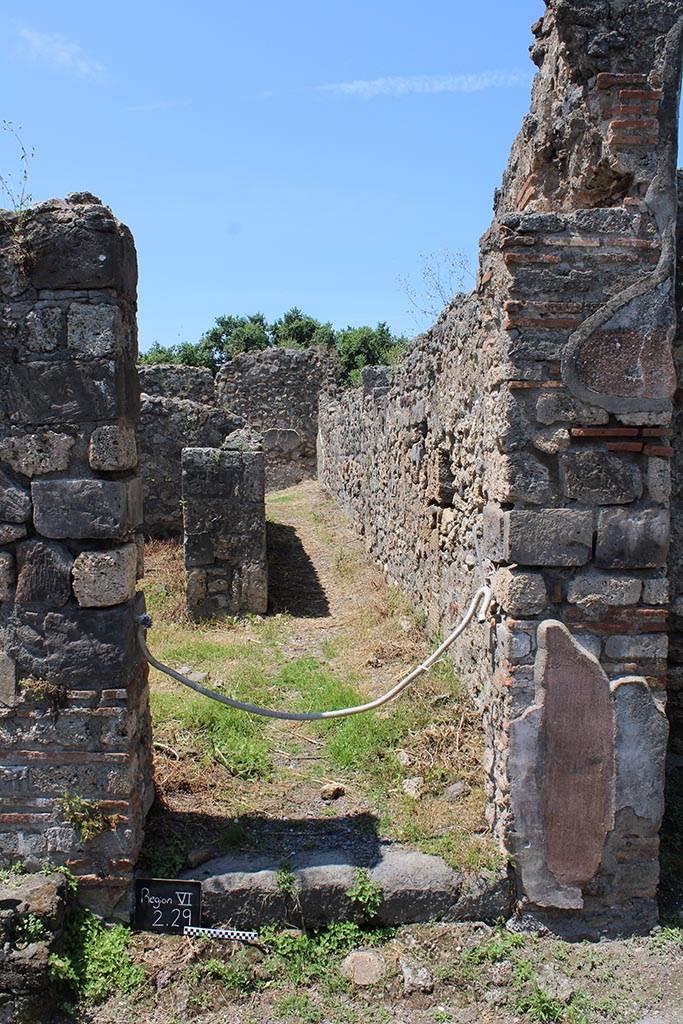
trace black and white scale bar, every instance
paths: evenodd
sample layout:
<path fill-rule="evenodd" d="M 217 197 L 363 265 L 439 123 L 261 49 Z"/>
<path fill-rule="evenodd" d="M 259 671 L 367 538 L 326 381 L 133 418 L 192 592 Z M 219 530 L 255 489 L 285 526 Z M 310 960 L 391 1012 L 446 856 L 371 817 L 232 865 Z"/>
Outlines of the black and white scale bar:
<path fill-rule="evenodd" d="M 236 941 L 253 942 L 257 942 L 260 934 L 256 931 L 244 931 L 227 928 L 209 928 L 194 926 L 186 926 L 183 931 L 183 934 L 190 937 L 205 936 L 210 938 Z"/>

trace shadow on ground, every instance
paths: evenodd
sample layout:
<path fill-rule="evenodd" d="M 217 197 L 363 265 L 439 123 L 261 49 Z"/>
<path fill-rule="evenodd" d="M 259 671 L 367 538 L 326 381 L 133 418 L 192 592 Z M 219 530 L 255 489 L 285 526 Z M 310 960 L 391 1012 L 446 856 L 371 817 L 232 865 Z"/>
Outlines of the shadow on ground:
<path fill-rule="evenodd" d="M 191 868 L 214 857 L 231 852 L 252 853 L 272 857 L 275 868 L 284 862 L 300 858 L 321 848 L 335 851 L 346 862 L 369 868 L 377 864 L 381 856 L 381 848 L 377 817 L 367 813 L 344 815 L 322 819 L 296 818 L 280 819 L 248 814 L 233 818 L 205 813 L 173 810 L 157 799 L 148 818 L 144 844 L 139 863 L 140 870 L 156 877 L 174 877 L 184 868 Z"/>
<path fill-rule="evenodd" d="M 267 538 L 269 570 L 269 613 L 287 612 L 296 617 L 305 618 L 316 618 L 329 616 L 330 610 L 328 600 L 314 564 L 305 549 L 294 527 L 284 524 L 269 522 L 267 526 Z"/>

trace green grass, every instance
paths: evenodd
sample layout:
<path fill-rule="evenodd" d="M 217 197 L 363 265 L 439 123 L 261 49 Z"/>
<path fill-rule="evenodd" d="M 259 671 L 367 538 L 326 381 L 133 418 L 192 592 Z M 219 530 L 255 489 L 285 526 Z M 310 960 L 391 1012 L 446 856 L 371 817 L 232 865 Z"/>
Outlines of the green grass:
<path fill-rule="evenodd" d="M 261 720 L 202 697 L 180 698 L 176 693 L 152 692 L 150 700 L 154 727 L 159 732 L 169 730 L 189 733 L 197 747 L 201 750 L 203 757 L 218 760 L 231 774 L 245 779 L 268 778 L 271 772 L 268 742 L 264 735 L 264 727 Z"/>

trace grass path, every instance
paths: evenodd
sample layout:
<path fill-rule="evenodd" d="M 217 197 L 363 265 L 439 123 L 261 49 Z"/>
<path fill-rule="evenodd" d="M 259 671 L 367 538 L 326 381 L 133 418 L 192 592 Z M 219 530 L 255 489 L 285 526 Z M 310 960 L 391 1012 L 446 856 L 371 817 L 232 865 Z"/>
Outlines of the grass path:
<path fill-rule="evenodd" d="M 234 846 L 258 848 L 282 842 L 282 834 L 329 831 L 394 838 L 442 855 L 454 865 L 477 869 L 497 862 L 483 819 L 484 800 L 481 784 L 481 733 L 478 718 L 446 661 L 395 703 L 377 712 L 332 722 L 304 724 L 268 721 L 230 710 L 191 693 L 153 670 L 151 678 L 157 788 L 160 796 L 152 815 L 145 852 L 148 868 L 169 875 L 202 857 Z M 253 702 L 296 710 L 333 708 L 359 702 L 382 692 L 426 655 L 432 647 L 419 619 L 366 556 L 335 505 L 313 481 L 268 496 L 270 591 L 270 615 L 194 625 L 186 618 L 181 548 L 174 542 L 151 542 L 147 547 L 144 589 L 156 624 L 149 637 L 152 650 L 166 663 L 204 674 L 208 685 Z M 406 778 L 422 778 L 420 798 L 407 797 L 402 786 Z M 335 801 L 323 800 L 320 790 L 326 782 L 344 789 Z M 463 780 L 466 791 L 456 801 L 445 794 L 449 784 Z"/>

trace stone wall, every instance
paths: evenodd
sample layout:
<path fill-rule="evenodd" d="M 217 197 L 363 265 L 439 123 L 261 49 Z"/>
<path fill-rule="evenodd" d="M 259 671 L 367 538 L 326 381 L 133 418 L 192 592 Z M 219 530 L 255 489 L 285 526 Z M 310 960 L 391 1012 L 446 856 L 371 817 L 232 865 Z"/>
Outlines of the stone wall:
<path fill-rule="evenodd" d="M 316 476 L 316 441 L 318 425 L 318 399 L 321 388 L 332 376 L 331 361 L 321 349 L 296 350 L 281 348 L 273 348 L 264 351 L 239 355 L 223 365 L 216 378 L 216 387 L 220 404 L 245 420 L 248 426 L 262 434 L 266 466 L 266 483 L 269 490 L 286 487 Z"/>
<path fill-rule="evenodd" d="M 548 0 L 546 14 L 534 27 L 532 58 L 539 67 L 526 119 L 496 197 L 494 223 L 482 240 L 477 291 L 455 299 L 431 330 L 413 342 L 390 387 L 332 394 L 320 404 L 320 478 L 348 512 L 377 561 L 442 630 L 457 619 L 479 581 L 480 550 L 498 602 L 495 622 L 468 631 L 456 649 L 456 662 L 478 695 L 487 736 L 485 767 L 492 825 L 515 861 L 521 918 L 562 930 L 647 927 L 656 920 L 657 834 L 662 812 L 667 591 L 672 399 L 676 382 L 672 362 L 676 146 L 681 34 L 681 6 L 664 0 L 582 1 Z"/>
<path fill-rule="evenodd" d="M 142 393 L 138 436 L 140 455 L 140 471 L 144 494 L 144 531 L 147 536 L 160 537 L 179 536 L 182 532 L 181 481 L 181 455 L 183 448 L 201 446 L 213 447 L 221 445 L 225 437 L 244 423 L 241 419 L 222 409 L 209 404 L 205 401 L 181 396 L 187 394 L 201 395 L 203 387 L 183 387 L 182 384 L 205 384 L 202 380 L 196 381 L 177 371 L 192 369 L 181 367 L 155 368 L 173 370 L 174 374 L 169 374 L 168 388 L 160 388 L 167 396 Z M 150 386 L 149 374 L 145 374 L 144 386 Z M 178 395 L 173 395 L 173 385 L 178 387 Z M 159 384 L 164 382 L 159 373 Z"/>
<path fill-rule="evenodd" d="M 260 438 L 246 431 L 238 431 L 226 439 L 222 448 L 184 448 L 182 455 L 182 485 L 184 516 L 184 554 L 187 577 L 186 590 L 188 613 L 197 620 L 249 612 L 263 615 L 267 609 L 267 577 L 264 458 Z"/>
<path fill-rule="evenodd" d="M 140 845 L 145 815 L 153 797 L 147 670 L 136 642 L 136 575 L 140 570 L 142 503 L 135 435 L 139 404 L 136 371 L 136 255 L 131 234 L 94 196 L 76 194 L 31 208 L 24 221 L 5 213 L 0 221 L 1 364 L 0 451 L 0 597 L 0 861 L 21 861 L 33 871 L 44 862 L 69 865 L 80 878 L 80 892 L 88 904 L 110 912 L 125 900 Z"/>
<path fill-rule="evenodd" d="M 670 747 L 679 764 L 683 766 L 683 390 L 680 383 L 683 379 L 683 171 L 678 171 L 677 273 L 677 295 L 678 329 L 674 355 L 679 386 L 676 393 L 673 424 L 673 439 L 671 515 L 671 542 L 669 556 L 670 611 L 669 622 L 669 659 L 667 712 L 671 727 Z"/>

